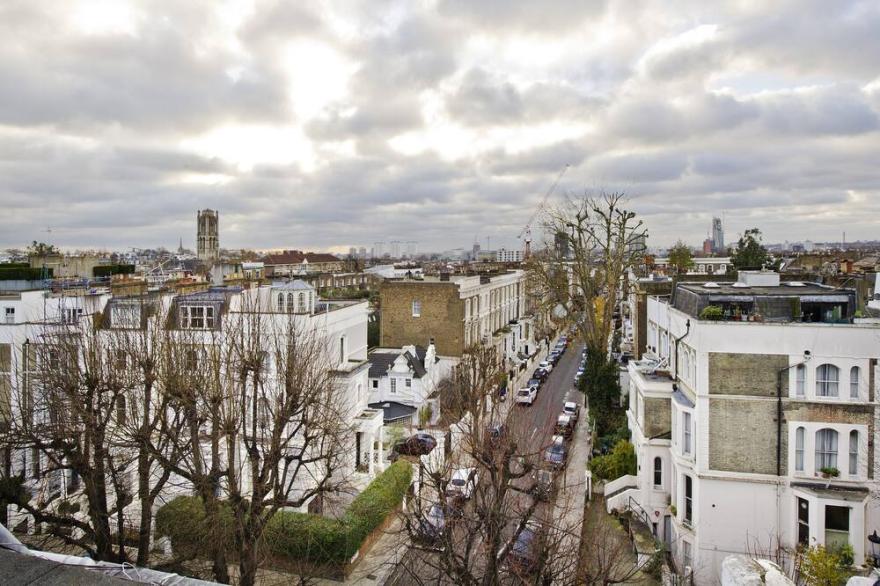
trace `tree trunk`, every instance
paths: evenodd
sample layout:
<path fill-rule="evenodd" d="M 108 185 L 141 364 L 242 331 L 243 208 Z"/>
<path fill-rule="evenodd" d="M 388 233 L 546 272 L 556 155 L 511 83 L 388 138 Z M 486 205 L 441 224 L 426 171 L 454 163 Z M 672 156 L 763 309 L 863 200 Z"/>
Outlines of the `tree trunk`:
<path fill-rule="evenodd" d="M 139 481 L 139 495 L 141 507 L 141 516 L 139 528 L 137 558 L 136 565 L 146 567 L 149 563 L 152 526 L 152 500 L 149 495 L 149 490 L 148 479 L 144 476 L 140 474 Z"/>

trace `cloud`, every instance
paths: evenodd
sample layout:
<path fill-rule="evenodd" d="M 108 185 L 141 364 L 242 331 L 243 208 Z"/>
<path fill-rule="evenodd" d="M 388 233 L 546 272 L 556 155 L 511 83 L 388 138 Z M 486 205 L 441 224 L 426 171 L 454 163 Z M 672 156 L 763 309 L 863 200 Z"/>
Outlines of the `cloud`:
<path fill-rule="evenodd" d="M 637 3 L 436 0 L 416 3 L 391 0 L 359 5 L 337 0 L 295 3 L 271 0 L 238 3 L 71 0 L 62 11 L 50 0 L 12 0 L 0 4 L 0 191 L 0 246 L 17 246 L 45 237 L 64 247 L 115 247 L 193 244 L 195 210 L 206 206 L 221 210 L 221 244 L 231 247 L 345 248 L 392 240 L 418 240 L 423 251 L 469 246 L 475 235 L 501 246 L 519 246 L 516 237 L 563 166 L 571 165 L 553 197 L 603 188 L 625 190 L 651 230 L 653 244 L 702 241 L 710 218 L 724 211 L 730 234 L 758 224 L 768 240 L 838 238 L 844 224 L 849 238 L 874 238 L 880 199 L 875 150 L 880 138 L 880 84 L 875 57 L 880 53 L 880 6 L 873 0 L 785 0 L 771 6 L 758 3 L 643 0 Z"/>

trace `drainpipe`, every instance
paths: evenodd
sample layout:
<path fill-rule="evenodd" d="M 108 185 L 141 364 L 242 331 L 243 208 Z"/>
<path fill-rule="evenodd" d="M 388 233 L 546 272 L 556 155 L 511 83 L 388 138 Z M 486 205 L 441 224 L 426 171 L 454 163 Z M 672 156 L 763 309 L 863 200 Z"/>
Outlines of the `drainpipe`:
<path fill-rule="evenodd" d="M 804 350 L 804 358 L 801 362 L 782 368 L 777 371 L 777 383 L 776 387 L 777 395 L 777 414 L 776 421 L 777 425 L 776 462 L 776 476 L 782 476 L 781 463 L 781 447 L 782 425 L 783 412 L 782 399 L 782 387 L 783 375 L 793 368 L 805 365 L 811 356 L 810 350 Z"/>

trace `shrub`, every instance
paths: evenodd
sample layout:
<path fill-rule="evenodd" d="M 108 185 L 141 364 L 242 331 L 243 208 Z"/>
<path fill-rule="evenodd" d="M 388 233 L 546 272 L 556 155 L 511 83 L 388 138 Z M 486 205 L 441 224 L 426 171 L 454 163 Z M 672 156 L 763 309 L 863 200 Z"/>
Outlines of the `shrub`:
<path fill-rule="evenodd" d="M 827 549 L 821 545 L 811 547 L 805 551 L 802 558 L 801 571 L 806 586 L 836 586 L 844 584 L 848 575 L 842 558 L 839 552 Z"/>
<path fill-rule="evenodd" d="M 220 503 L 216 523 L 209 522 L 201 498 L 194 496 L 180 496 L 162 506 L 157 512 L 155 521 L 156 535 L 170 538 L 174 553 L 185 560 L 208 555 L 207 543 L 220 541 L 227 543 L 233 543 L 233 520 L 231 508 L 227 503 Z"/>
<path fill-rule="evenodd" d="M 303 513 L 279 511 L 268 521 L 263 537 L 269 555 L 282 559 L 320 565 L 346 563 L 360 548 L 367 536 L 380 526 L 401 502 L 411 482 L 412 466 L 408 461 L 401 460 L 393 464 L 377 477 L 354 500 L 344 515 L 338 519 Z M 169 537 L 175 554 L 182 558 L 206 557 L 208 553 L 205 544 L 220 541 L 233 544 L 234 526 L 232 512 L 228 502 L 221 503 L 217 523 L 213 524 L 207 521 L 202 501 L 197 497 L 177 497 L 159 509 L 156 518 L 156 535 Z"/>
<path fill-rule="evenodd" d="M 636 457 L 633 445 L 629 442 L 625 440 L 619 440 L 610 453 L 606 455 L 594 457 L 590 462 L 590 468 L 596 477 L 605 480 L 613 480 L 625 475 L 634 475 L 636 472 Z"/>
<path fill-rule="evenodd" d="M 724 312 L 722 307 L 713 305 L 709 305 L 703 309 L 700 313 L 700 320 L 718 321 L 722 320 L 724 316 Z"/>

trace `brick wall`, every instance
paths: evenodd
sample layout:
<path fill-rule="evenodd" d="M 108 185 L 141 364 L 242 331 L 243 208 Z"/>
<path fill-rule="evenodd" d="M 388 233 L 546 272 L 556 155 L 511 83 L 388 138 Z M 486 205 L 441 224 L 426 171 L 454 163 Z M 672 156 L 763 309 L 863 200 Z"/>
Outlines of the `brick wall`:
<path fill-rule="evenodd" d="M 788 355 L 767 355 L 723 353 L 709 353 L 709 394 L 726 395 L 738 395 L 776 397 L 777 371 L 790 365 Z M 782 376 L 782 396 L 788 395 L 788 376 Z"/>
<path fill-rule="evenodd" d="M 654 437 L 671 431 L 671 410 L 670 399 L 666 398 L 652 398 L 648 397 L 644 399 L 644 432 L 647 437 Z"/>
<path fill-rule="evenodd" d="M 776 400 L 760 401 L 718 397 L 712 396 L 709 402 L 709 439 L 708 452 L 710 469 L 736 472 L 776 474 Z M 787 470 L 786 430 L 783 428 L 782 470 Z"/>
<path fill-rule="evenodd" d="M 434 339 L 438 355 L 446 356 L 461 356 L 464 346 L 464 304 L 460 298 L 457 285 L 453 282 L 387 281 L 380 286 L 381 317 L 380 324 L 380 346 L 396 348 L 409 344 L 427 345 L 430 339 Z M 412 303 L 415 299 L 421 302 L 421 317 L 412 317 Z"/>

